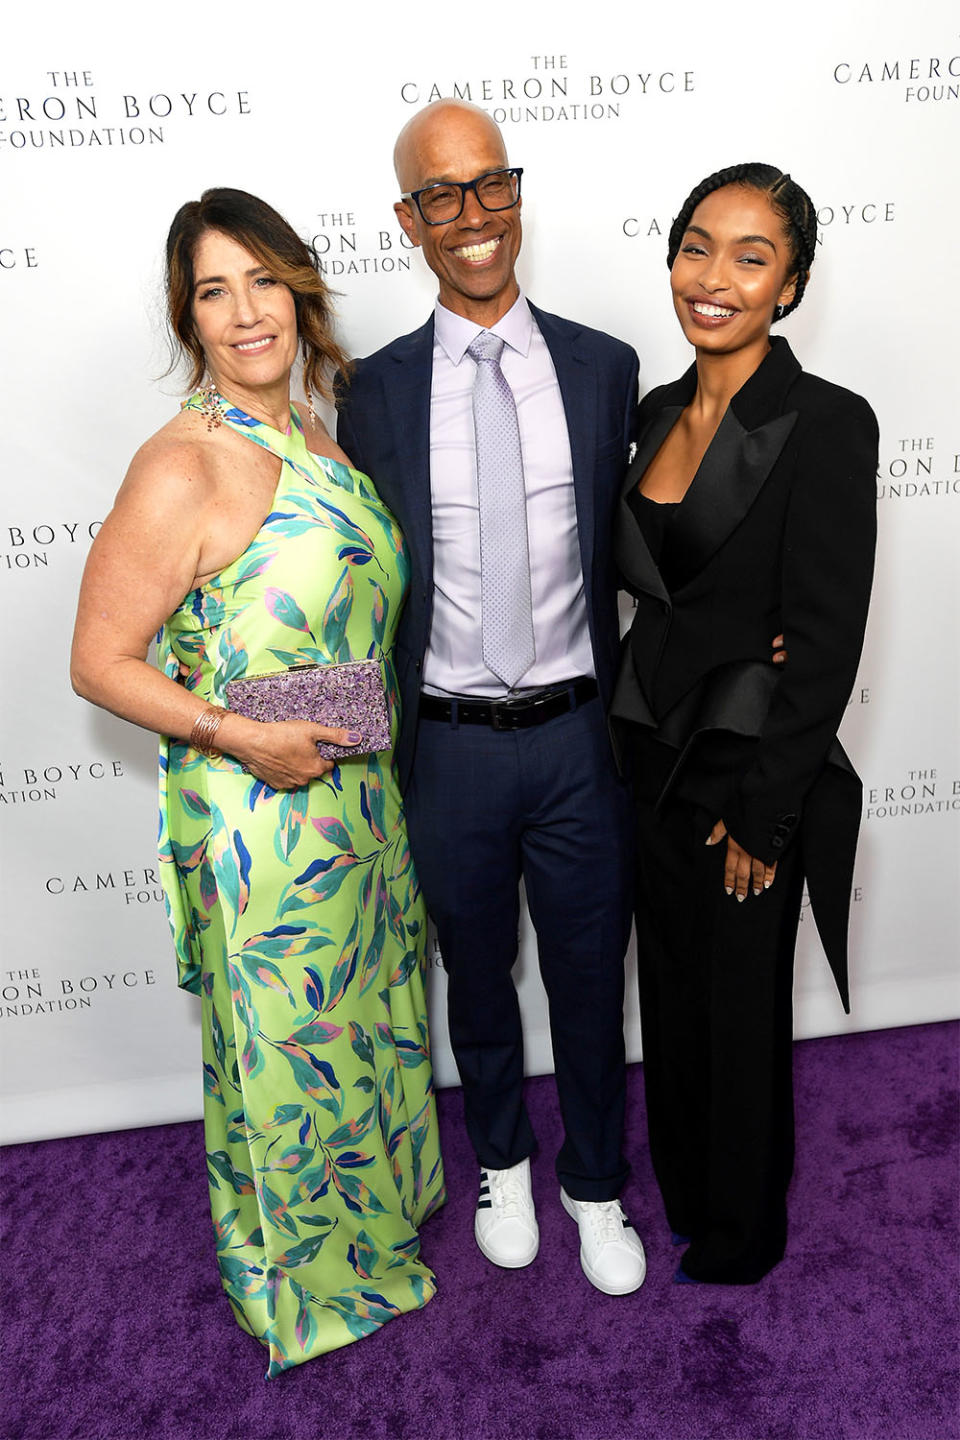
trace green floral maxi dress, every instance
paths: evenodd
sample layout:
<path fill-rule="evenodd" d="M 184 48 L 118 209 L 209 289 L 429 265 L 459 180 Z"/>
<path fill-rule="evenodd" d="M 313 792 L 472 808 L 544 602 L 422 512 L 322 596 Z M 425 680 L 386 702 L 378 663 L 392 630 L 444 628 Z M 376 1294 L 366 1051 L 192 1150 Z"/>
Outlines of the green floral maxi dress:
<path fill-rule="evenodd" d="M 434 1276 L 420 1258 L 417 1225 L 444 1201 L 423 986 L 425 914 L 407 843 L 400 796 L 387 753 L 342 761 L 330 775 L 294 791 L 274 792 L 228 757 L 206 758 L 180 741 L 161 743 L 159 858 L 182 986 L 202 997 L 205 1138 L 212 1209 L 222 1283 L 240 1324 L 270 1349 L 269 1376 L 361 1337 L 403 1312 L 423 1306 L 435 1292 Z M 209 701 L 224 705 L 226 681 L 298 663 L 380 658 L 392 708 L 397 696 L 390 649 L 408 578 L 408 563 L 400 530 L 365 476 L 308 451 L 296 417 L 287 436 L 231 408 L 223 421 L 284 461 L 272 509 L 245 552 L 185 598 L 160 635 L 163 670 Z"/>

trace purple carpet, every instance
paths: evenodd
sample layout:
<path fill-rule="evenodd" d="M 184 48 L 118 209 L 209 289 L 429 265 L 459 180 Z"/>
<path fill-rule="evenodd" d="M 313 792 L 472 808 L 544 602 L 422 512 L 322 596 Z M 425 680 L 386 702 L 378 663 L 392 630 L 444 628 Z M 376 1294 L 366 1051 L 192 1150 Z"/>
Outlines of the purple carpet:
<path fill-rule="evenodd" d="M 183 1124 L 13 1147 L 3 1153 L 6 1281 L 3 1287 L 2 1440 L 887 1440 L 957 1440 L 957 1026 L 943 1024 L 800 1043 L 796 1048 L 799 1165 L 791 1196 L 792 1236 L 785 1262 L 757 1288 L 729 1289 L 672 1285 L 676 1256 L 662 1216 L 646 1149 L 641 1070 L 631 1071 L 628 1150 L 634 1168 L 624 1201 L 648 1248 L 649 1274 L 637 1295 L 615 1299 L 595 1293 L 579 1271 L 575 1227 L 561 1210 L 551 1167 L 560 1127 L 552 1078 L 529 1082 L 530 1107 L 542 1148 L 533 1170 L 543 1243 L 537 1261 L 525 1272 L 496 1271 L 482 1259 L 471 1237 L 477 1172 L 462 1131 L 460 1091 L 443 1091 L 440 1110 L 450 1201 L 423 1231 L 425 1256 L 439 1276 L 440 1292 L 425 1310 L 395 1321 L 371 1337 L 265 1383 L 265 1352 L 236 1326 L 219 1287 L 211 1241 L 200 1124 Z"/>

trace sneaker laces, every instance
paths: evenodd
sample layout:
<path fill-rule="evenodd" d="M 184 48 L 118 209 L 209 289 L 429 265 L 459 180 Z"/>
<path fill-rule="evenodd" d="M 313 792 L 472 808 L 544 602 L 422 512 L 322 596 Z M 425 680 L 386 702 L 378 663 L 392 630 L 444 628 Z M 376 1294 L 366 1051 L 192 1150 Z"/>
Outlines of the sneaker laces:
<path fill-rule="evenodd" d="M 589 1224 L 592 1238 L 599 1244 L 622 1240 L 626 1218 L 617 1199 L 605 1202 L 595 1202 L 581 1205 L 580 1214 Z"/>
<path fill-rule="evenodd" d="M 490 1188 L 490 1194 L 493 1206 L 505 1216 L 518 1216 L 526 1207 L 526 1190 L 515 1168 L 499 1171 L 487 1171 Z"/>

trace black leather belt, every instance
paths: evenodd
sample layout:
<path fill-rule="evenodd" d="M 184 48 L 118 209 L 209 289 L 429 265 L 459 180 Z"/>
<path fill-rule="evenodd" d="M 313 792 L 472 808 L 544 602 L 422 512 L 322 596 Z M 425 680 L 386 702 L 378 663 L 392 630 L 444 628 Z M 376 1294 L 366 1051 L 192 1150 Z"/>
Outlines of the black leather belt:
<path fill-rule="evenodd" d="M 597 681 L 592 678 L 579 678 L 561 686 L 556 686 L 513 699 L 501 701 L 474 699 L 449 699 L 424 693 L 420 695 L 419 711 L 420 717 L 458 724 L 486 724 L 499 731 L 512 731 L 538 725 L 571 711 L 598 695 Z"/>

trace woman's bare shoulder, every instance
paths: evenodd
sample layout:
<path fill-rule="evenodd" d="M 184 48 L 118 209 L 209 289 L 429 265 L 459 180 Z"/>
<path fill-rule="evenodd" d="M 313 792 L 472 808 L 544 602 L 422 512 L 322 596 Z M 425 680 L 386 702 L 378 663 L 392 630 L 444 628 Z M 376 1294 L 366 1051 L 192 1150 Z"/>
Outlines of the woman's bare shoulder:
<path fill-rule="evenodd" d="M 195 411 L 185 410 L 173 417 L 141 445 L 132 459 L 125 482 L 156 481 L 166 480 L 173 484 L 209 483 L 214 479 L 217 462 L 217 447 L 214 435 L 208 431 L 205 419 Z"/>
<path fill-rule="evenodd" d="M 219 470 L 213 437 L 207 432 L 205 419 L 194 412 L 184 411 L 174 417 L 143 443 L 135 453 L 116 497 L 116 508 L 123 509 L 134 508 L 141 513 L 163 514 L 179 508 L 188 513 L 208 504 L 216 489 Z"/>

